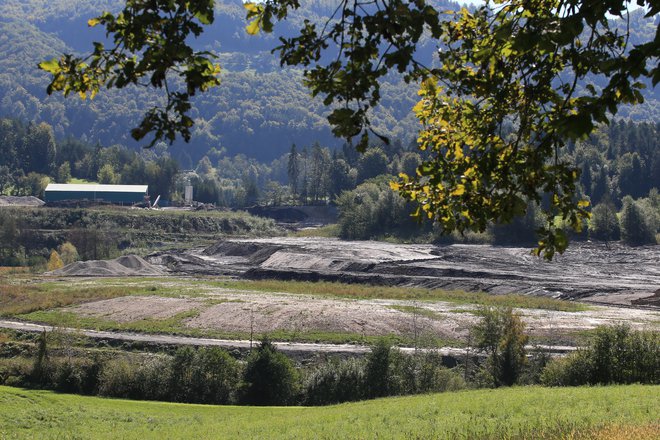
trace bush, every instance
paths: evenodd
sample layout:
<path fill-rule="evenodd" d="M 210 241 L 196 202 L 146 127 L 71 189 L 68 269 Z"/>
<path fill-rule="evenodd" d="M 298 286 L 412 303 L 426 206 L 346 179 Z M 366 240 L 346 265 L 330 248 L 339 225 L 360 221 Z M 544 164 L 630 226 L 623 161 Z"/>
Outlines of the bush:
<path fill-rule="evenodd" d="M 394 394 L 394 388 L 392 379 L 391 362 L 394 357 L 392 347 L 386 340 L 380 339 L 372 348 L 367 358 L 367 362 L 365 368 L 365 396 L 368 398 L 382 397 Z"/>
<path fill-rule="evenodd" d="M 285 405 L 295 403 L 299 386 L 298 382 L 299 378 L 297 370 L 293 366 L 291 361 L 274 347 L 268 340 L 264 340 L 249 356 L 245 370 L 241 390 L 241 401 L 246 404 L 261 405 Z"/>
<path fill-rule="evenodd" d="M 353 359 L 348 360 L 340 361 L 332 360 L 319 366 L 310 374 L 305 382 L 304 389 L 304 403 L 307 405 L 322 405 L 346 402 L 359 400 L 363 398 L 364 378 L 364 361 Z"/>
<path fill-rule="evenodd" d="M 30 358 L 24 357 L 13 357 L 15 358 L 3 359 L 0 360 L 0 384 L 11 386 L 29 386 L 33 367 L 33 362 Z"/>
<path fill-rule="evenodd" d="M 442 366 L 442 361 L 441 356 L 434 353 L 430 353 L 412 357 L 416 361 L 415 376 L 415 393 L 425 393 L 454 391 L 464 389 L 466 385 L 464 378 L 455 371 Z"/>
<path fill-rule="evenodd" d="M 660 384 L 660 335 L 654 332 L 634 331 L 627 325 L 599 327 L 590 346 L 585 349 L 561 359 L 557 359 L 550 362 L 543 371 L 541 378 L 542 384 L 550 386 L 572 386 L 588 384 L 595 385 L 642 383 L 647 384 Z"/>
<path fill-rule="evenodd" d="M 172 400 L 183 402 L 225 404 L 234 402 L 237 385 L 240 377 L 238 363 L 226 351 L 219 348 L 201 348 L 196 350 L 190 347 L 185 347 L 177 350 L 171 362 L 171 374 L 169 382 L 169 393 Z"/>
<path fill-rule="evenodd" d="M 56 250 L 52 250 L 47 266 L 47 270 L 50 271 L 56 270 L 61 268 L 65 265 L 64 264 L 59 254 Z"/>
<path fill-rule="evenodd" d="M 136 363 L 130 361 L 125 357 L 119 357 L 108 361 L 104 364 L 99 376 L 99 383 L 98 392 L 102 396 L 125 398 L 138 398 L 142 397 L 139 391 L 139 385 L 136 380 L 138 367 Z"/>
<path fill-rule="evenodd" d="M 73 244 L 69 242 L 65 242 L 59 246 L 58 251 L 64 265 L 67 265 L 79 260 L 80 258 L 77 250 Z"/>

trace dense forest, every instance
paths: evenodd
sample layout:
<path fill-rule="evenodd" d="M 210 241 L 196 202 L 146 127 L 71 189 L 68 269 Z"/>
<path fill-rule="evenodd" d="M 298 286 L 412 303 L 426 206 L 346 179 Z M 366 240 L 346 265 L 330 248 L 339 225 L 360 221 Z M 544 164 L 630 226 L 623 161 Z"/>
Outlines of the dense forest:
<path fill-rule="evenodd" d="M 311 146 L 315 141 L 335 149 L 341 146 L 341 141 L 333 137 L 326 119 L 328 110 L 319 99 L 312 99 L 303 84 L 301 70 L 280 67 L 278 57 L 270 52 L 278 43 L 278 37 L 293 35 L 305 19 L 319 22 L 333 10 L 335 2 L 331 0 L 307 1 L 287 21 L 277 25 L 273 34 L 250 36 L 245 32 L 245 13 L 240 0 L 217 2 L 215 23 L 197 41 L 199 47 L 217 53 L 222 69 L 222 85 L 196 99 L 192 115 L 196 123 L 191 144 L 176 141 L 169 152 L 184 169 L 191 169 L 212 148 L 225 151 L 232 156 L 240 153 L 263 162 L 272 160 L 287 152 L 292 144 Z M 118 9 L 120 1 L 87 2 L 76 0 L 37 1 L 0 0 L 3 10 L 0 25 L 0 116 L 9 116 L 36 123 L 47 122 L 57 138 L 73 136 L 89 143 L 107 145 L 121 144 L 134 149 L 140 146 L 129 138 L 129 130 L 138 123 L 146 107 L 162 98 L 147 88 L 137 87 L 131 90 L 104 92 L 91 101 L 55 96 L 46 97 L 47 75 L 36 68 L 38 62 L 70 51 L 81 53 L 90 49 L 92 40 L 104 40 L 104 34 L 87 26 L 87 20 L 101 11 Z M 417 98 L 416 85 L 404 83 L 397 75 L 392 75 L 382 89 L 381 105 L 373 111 L 374 127 L 379 133 L 407 144 L 415 138 L 419 125 L 410 111 Z M 657 89 L 647 88 L 645 105 L 623 109 L 617 115 L 639 121 L 657 121 L 660 98 Z M 644 20 L 640 11 L 631 15 L 632 40 L 647 38 L 656 31 L 652 21 Z M 418 46 L 419 58 L 431 60 L 436 48 L 433 42 L 427 40 Z M 435 2 L 442 8 L 458 8 L 458 3 L 443 0 Z"/>
<path fill-rule="evenodd" d="M 87 26 L 87 20 L 103 9 L 118 10 L 121 1 L 85 2 L 77 0 L 36 1 L 0 0 L 4 12 L 0 20 L 0 114 L 13 119 L 0 119 L 0 194 L 41 195 L 48 181 L 69 182 L 77 179 L 105 183 L 148 184 L 153 197 L 159 193 L 166 202 L 180 202 L 185 184 L 195 186 L 194 200 L 226 207 L 244 207 L 253 205 L 336 204 L 340 207 L 340 234 L 346 238 L 367 238 L 388 236 L 438 239 L 438 232 L 428 223 L 419 228 L 409 219 L 415 208 L 392 193 L 387 183 L 401 171 L 412 175 L 424 156 L 413 144 L 419 125 L 409 110 L 417 100 L 416 87 L 392 75 L 383 86 L 382 105 L 373 113 L 374 128 L 394 141 L 389 144 L 373 145 L 363 154 L 332 136 L 326 118 L 328 110 L 319 99 L 312 99 L 302 83 L 302 70 L 280 68 L 278 58 L 270 52 L 280 36 L 292 36 L 306 18 L 317 22 L 332 12 L 333 0 L 308 1 L 272 34 L 249 37 L 245 31 L 245 12 L 239 0 L 217 2 L 215 24 L 198 39 L 199 47 L 216 52 L 223 69 L 222 86 L 197 98 L 193 112 L 195 123 L 192 143 L 158 144 L 151 150 L 140 149 L 127 133 L 139 121 L 146 106 L 161 98 L 148 88 L 105 91 L 91 101 L 45 95 L 47 76 L 36 68 L 36 63 L 67 51 L 82 52 L 89 50 L 91 40 L 103 40 L 105 36 Z M 590 200 L 594 215 L 587 236 L 598 239 L 624 239 L 631 243 L 655 242 L 660 222 L 657 190 L 660 186 L 659 110 L 660 92 L 649 86 L 643 106 L 621 108 L 616 121 L 597 130 L 589 139 L 570 145 L 562 159 L 576 165 L 581 172 L 579 194 Z M 530 205 L 528 214 L 511 225 L 493 227 L 480 239 L 491 242 L 532 241 L 539 223 L 538 206 Z M 658 25 L 634 11 L 630 18 L 631 42 L 649 38 Z M 437 48 L 428 39 L 417 47 L 421 57 L 430 57 Z M 630 218 L 638 231 L 633 237 L 625 226 Z M 458 4 L 442 0 L 437 4 L 455 9 Z"/>
<path fill-rule="evenodd" d="M 195 201 L 231 208 L 254 206 L 337 204 L 340 214 L 340 236 L 352 239 L 378 238 L 390 235 L 402 238 L 431 241 L 441 239 L 441 234 L 428 221 L 419 225 L 410 218 L 417 206 L 403 200 L 390 189 L 389 182 L 399 173 L 413 174 L 425 156 L 413 144 L 405 145 L 398 141 L 373 146 L 361 155 L 346 143 L 340 148 L 330 148 L 317 142 L 304 146 L 291 145 L 288 152 L 270 161 L 259 161 L 244 154 L 231 155 L 224 149 L 211 149 L 197 163 L 193 169 L 182 171 L 163 145 L 139 153 L 118 145 L 103 147 L 71 138 L 57 141 L 49 124 L 22 123 L 11 119 L 0 119 L 0 142 L 5 153 L 0 158 L 0 194 L 41 196 L 48 181 L 67 182 L 78 179 L 103 183 L 148 184 L 152 198 L 160 194 L 166 203 L 181 203 L 185 185 L 193 185 Z M 588 228 L 578 237 L 605 240 L 623 239 L 632 244 L 655 243 L 660 229 L 660 124 L 619 121 L 602 127 L 586 140 L 570 145 L 562 159 L 575 165 L 580 171 L 579 196 L 590 201 L 593 215 Z M 451 240 L 511 243 L 534 243 L 536 230 L 540 224 L 539 206 L 530 203 L 526 216 L 515 220 L 512 224 L 492 226 L 485 235 L 452 236 Z"/>
<path fill-rule="evenodd" d="M 139 153 L 118 145 L 107 147 L 95 146 L 69 137 L 59 141 L 55 137 L 52 127 L 46 123 L 23 123 L 14 119 L 0 119 L 0 143 L 2 150 L 0 157 L 0 194 L 13 195 L 33 195 L 42 198 L 44 189 L 49 182 L 67 183 L 74 179 L 110 184 L 148 184 L 151 196 L 161 195 L 165 200 L 169 200 L 175 190 L 175 179 L 179 172 L 179 165 L 164 149 L 143 150 Z"/>

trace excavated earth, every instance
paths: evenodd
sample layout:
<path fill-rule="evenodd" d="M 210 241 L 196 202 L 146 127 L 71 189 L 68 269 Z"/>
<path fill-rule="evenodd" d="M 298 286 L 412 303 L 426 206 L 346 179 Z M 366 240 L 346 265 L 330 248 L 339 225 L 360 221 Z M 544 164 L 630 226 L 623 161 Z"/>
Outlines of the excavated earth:
<path fill-rule="evenodd" d="M 476 305 L 438 301 L 332 298 L 320 295 L 238 290 L 211 283 L 190 283 L 188 278 L 203 275 L 224 275 L 252 279 L 319 280 L 487 292 L 494 295 L 510 293 L 555 297 L 598 304 L 585 310 L 574 312 L 528 309 L 518 309 L 530 335 L 555 346 L 574 345 L 582 332 L 603 325 L 625 322 L 634 328 L 660 331 L 660 246 L 631 248 L 615 244 L 573 243 L 566 253 L 549 262 L 530 256 L 530 249 L 471 245 L 402 245 L 368 241 L 349 242 L 334 239 L 281 237 L 266 239 L 234 239 L 221 241 L 205 249 L 158 252 L 145 257 L 127 256 L 116 260 L 75 263 L 51 274 L 58 277 L 76 276 L 78 284 L 97 282 L 91 277 L 120 276 L 119 280 L 105 280 L 106 286 L 114 283 L 127 289 L 161 282 L 174 289 L 176 295 L 125 296 L 67 307 L 65 311 L 99 319 L 118 322 L 171 319 L 190 329 L 231 334 L 266 334 L 283 331 L 295 339 L 296 334 L 328 334 L 367 336 L 390 334 L 413 338 L 428 337 L 467 342 L 469 330 L 479 320 Z"/>
<path fill-rule="evenodd" d="M 557 255 L 551 263 L 531 255 L 529 249 L 483 245 L 455 245 L 395 244 L 371 241 L 346 241 L 324 238 L 281 238 L 223 240 L 208 248 L 188 251 L 169 251 L 152 254 L 145 258 L 148 262 L 176 275 L 233 275 L 250 279 L 317 280 L 486 292 L 493 294 L 513 293 L 542 296 L 629 307 L 657 309 L 660 305 L 660 246 L 629 247 L 614 243 L 572 243 L 564 255 Z"/>

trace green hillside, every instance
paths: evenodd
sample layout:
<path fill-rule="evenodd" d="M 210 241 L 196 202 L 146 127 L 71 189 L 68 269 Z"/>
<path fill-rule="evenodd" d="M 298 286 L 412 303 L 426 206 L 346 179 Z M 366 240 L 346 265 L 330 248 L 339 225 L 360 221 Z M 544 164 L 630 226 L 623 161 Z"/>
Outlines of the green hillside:
<path fill-rule="evenodd" d="M 245 32 L 245 13 L 240 0 L 217 1 L 215 23 L 198 38 L 196 46 L 216 52 L 223 69 L 222 86 L 197 98 L 192 115 L 196 122 L 194 136 L 190 145 L 177 140 L 172 151 L 185 169 L 192 166 L 211 148 L 224 147 L 229 155 L 241 152 L 261 160 L 270 160 L 288 151 L 292 143 L 309 146 L 316 141 L 328 146 L 340 146 L 342 141 L 333 137 L 325 117 L 328 111 L 319 99 L 313 99 L 301 82 L 302 70 L 281 68 L 278 56 L 270 52 L 278 43 L 279 36 L 294 36 L 305 18 L 319 23 L 337 7 L 334 0 L 307 1 L 270 35 L 250 36 Z M 104 40 L 103 30 L 87 28 L 87 20 L 105 10 L 118 10 L 121 2 L 117 0 L 90 2 L 79 0 L 0 0 L 3 11 L 0 23 L 0 115 L 51 124 L 58 138 L 73 136 L 89 142 L 109 145 L 120 143 L 130 147 L 139 146 L 129 137 L 129 129 L 137 125 L 145 109 L 159 99 L 159 95 L 147 88 L 104 92 L 92 102 L 58 96 L 46 97 L 47 76 L 36 68 L 37 63 L 65 52 L 89 52 L 92 40 Z M 398 138 L 405 144 L 415 139 L 419 124 L 409 112 L 418 98 L 415 84 L 407 85 L 395 74 L 382 89 L 381 105 L 375 109 L 372 119 L 378 132 L 392 138 Z M 637 120 L 657 120 L 660 98 L 657 89 L 649 88 L 646 93 L 647 103 L 634 108 L 622 108 L 619 115 Z M 632 43 L 650 38 L 655 32 L 654 21 L 643 19 L 641 12 L 631 15 Z M 419 58 L 431 64 L 436 47 L 434 41 L 426 40 L 418 48 Z M 446 0 L 436 0 L 435 4 L 441 9 L 456 8 L 459 4 Z"/>
<path fill-rule="evenodd" d="M 227 407 L 113 400 L 0 387 L 0 438 L 63 439 L 67 438 L 104 439 L 171 439 L 184 438 L 207 439 L 288 438 L 292 439 L 401 438 L 472 438 L 531 438 L 538 439 L 561 438 L 656 438 L 660 433 L 656 410 L 660 402 L 660 387 L 635 385 L 587 388 L 546 388 L 532 387 L 458 392 L 412 397 L 394 398 L 325 407 Z"/>

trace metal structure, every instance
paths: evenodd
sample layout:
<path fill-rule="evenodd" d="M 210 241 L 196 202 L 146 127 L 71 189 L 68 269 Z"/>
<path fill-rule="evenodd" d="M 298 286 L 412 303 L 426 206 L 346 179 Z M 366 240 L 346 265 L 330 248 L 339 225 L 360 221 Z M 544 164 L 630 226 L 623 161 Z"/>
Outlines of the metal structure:
<path fill-rule="evenodd" d="M 130 204 L 141 203 L 148 199 L 148 185 L 124 185 L 90 184 L 49 184 L 45 190 L 45 202 L 52 202 L 82 200 L 105 203 L 122 204 Z"/>

